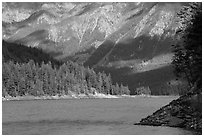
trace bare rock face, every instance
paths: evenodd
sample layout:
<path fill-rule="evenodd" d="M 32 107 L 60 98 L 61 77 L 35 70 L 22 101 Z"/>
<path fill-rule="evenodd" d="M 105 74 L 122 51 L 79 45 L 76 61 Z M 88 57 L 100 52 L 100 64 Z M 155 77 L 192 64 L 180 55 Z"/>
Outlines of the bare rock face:
<path fill-rule="evenodd" d="M 175 22 L 176 16 L 176 12 L 180 9 L 180 4 L 176 3 L 168 3 L 164 4 L 158 3 L 36 3 L 32 4 L 24 3 L 3 3 L 3 36 L 4 39 L 9 41 L 22 43 L 29 46 L 40 47 L 53 52 L 62 52 L 61 57 L 67 56 L 82 50 L 92 47 L 98 48 L 104 41 L 109 40 L 114 43 L 118 43 L 130 38 L 133 39 L 143 35 L 151 37 L 169 37 L 175 34 L 175 31 L 178 26 Z M 46 31 L 38 37 L 40 31 Z"/>

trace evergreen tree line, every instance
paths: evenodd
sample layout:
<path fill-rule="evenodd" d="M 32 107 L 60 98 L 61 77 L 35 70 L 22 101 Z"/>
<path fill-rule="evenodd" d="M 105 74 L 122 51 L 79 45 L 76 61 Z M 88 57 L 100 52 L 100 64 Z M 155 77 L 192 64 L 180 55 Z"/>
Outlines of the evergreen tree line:
<path fill-rule="evenodd" d="M 56 67 L 51 64 L 51 62 L 46 63 L 42 62 L 42 64 L 36 63 L 32 60 L 28 61 L 30 62 L 24 63 L 20 63 L 11 61 L 7 62 L 3 62 L 2 67 L 2 90 L 3 96 L 12 96 L 12 97 L 28 95 L 39 96 L 44 96 L 65 95 L 69 95 L 73 93 L 78 94 L 87 94 L 91 93 L 94 94 L 95 92 L 114 95 L 129 94 L 130 92 L 127 86 L 119 85 L 117 83 L 113 85 L 111 80 L 111 76 L 104 73 L 96 73 L 93 69 L 85 68 L 84 67 L 72 62 L 68 62 Z"/>

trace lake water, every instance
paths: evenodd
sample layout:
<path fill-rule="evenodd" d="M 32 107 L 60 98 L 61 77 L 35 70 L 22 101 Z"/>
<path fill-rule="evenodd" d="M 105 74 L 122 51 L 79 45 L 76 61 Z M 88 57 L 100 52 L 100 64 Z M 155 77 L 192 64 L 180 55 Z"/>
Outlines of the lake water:
<path fill-rule="evenodd" d="M 17 135 L 26 134 L 69 134 L 69 135 L 76 134 L 80 135 L 91 134 L 100 135 L 98 134 L 107 135 L 117 135 L 154 134 L 193 134 L 192 132 L 177 128 L 163 127 L 142 126 L 134 125 L 134 123 L 139 122 L 143 118 L 151 114 L 156 110 L 168 103 L 177 97 L 135 97 L 137 98 L 103 99 L 78 99 L 56 100 L 43 100 L 21 101 L 2 101 L 2 134 L 13 134 Z"/>

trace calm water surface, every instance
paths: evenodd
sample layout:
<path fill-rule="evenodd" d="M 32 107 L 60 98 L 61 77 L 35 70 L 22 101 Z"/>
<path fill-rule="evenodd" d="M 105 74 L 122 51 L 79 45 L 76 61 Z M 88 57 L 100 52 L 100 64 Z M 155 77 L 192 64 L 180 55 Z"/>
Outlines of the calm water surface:
<path fill-rule="evenodd" d="M 2 102 L 2 134 L 14 134 L 18 135 L 23 134 L 78 134 L 113 134 L 115 135 L 120 134 L 124 135 L 128 134 L 132 135 L 137 134 L 193 134 L 192 132 L 177 128 L 163 127 L 140 126 L 132 125 L 137 122 L 138 122 L 143 118 L 151 114 L 162 106 L 169 103 L 169 102 L 177 97 L 138 97 L 134 98 L 112 99 L 79 99 L 57 100 L 44 100 L 22 101 L 6 101 Z"/>

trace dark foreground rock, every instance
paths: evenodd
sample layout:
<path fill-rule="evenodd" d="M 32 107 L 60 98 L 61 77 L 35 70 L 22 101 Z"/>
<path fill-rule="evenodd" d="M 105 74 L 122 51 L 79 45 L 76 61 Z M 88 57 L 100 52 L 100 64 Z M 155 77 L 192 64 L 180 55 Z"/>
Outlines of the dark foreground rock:
<path fill-rule="evenodd" d="M 195 131 L 199 134 L 202 134 L 202 96 L 201 92 L 191 92 L 187 94 L 175 100 L 174 100 L 167 105 L 161 108 L 155 112 L 151 115 L 147 117 L 142 119 L 140 122 L 135 124 L 136 125 L 140 125 L 159 126 L 166 126 L 184 128 L 190 130 Z"/>

